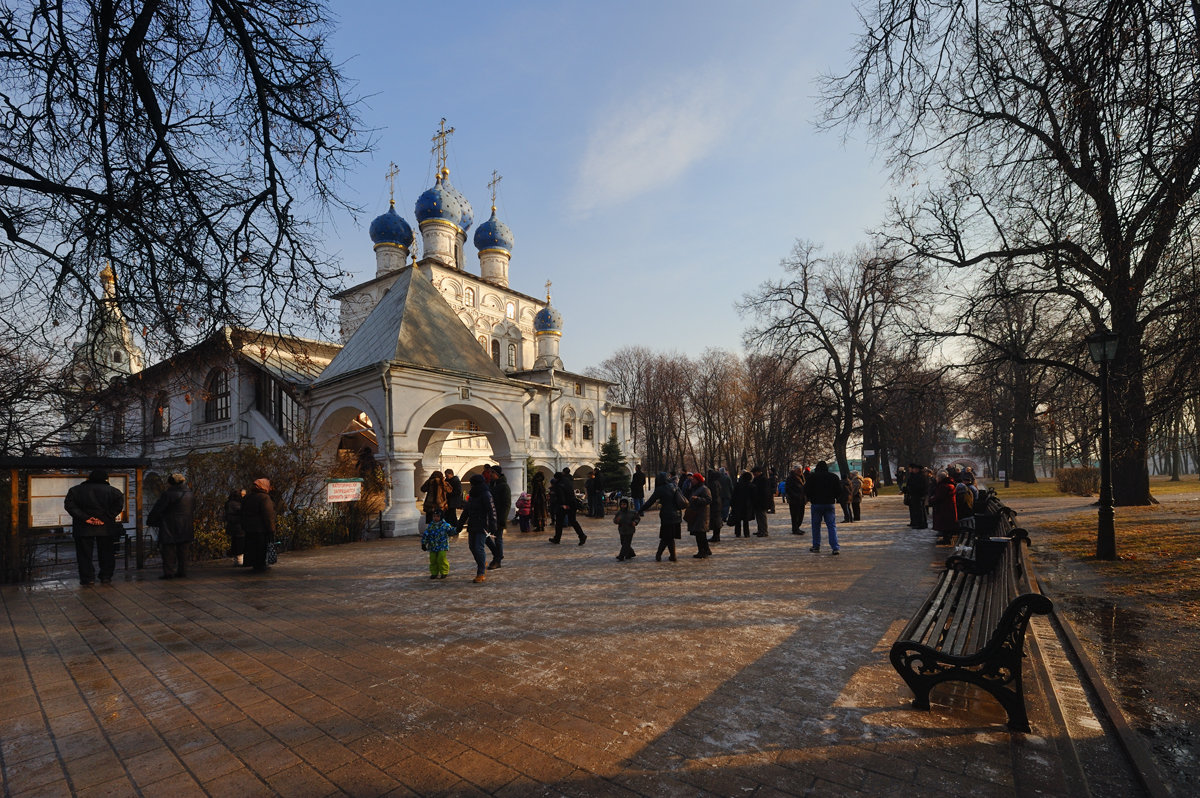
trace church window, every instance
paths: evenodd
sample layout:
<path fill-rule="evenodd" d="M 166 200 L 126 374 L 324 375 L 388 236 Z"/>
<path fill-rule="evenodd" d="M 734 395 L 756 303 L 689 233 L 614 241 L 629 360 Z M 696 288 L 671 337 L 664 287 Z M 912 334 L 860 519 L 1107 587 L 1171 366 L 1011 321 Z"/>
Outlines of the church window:
<path fill-rule="evenodd" d="M 530 416 L 530 433 L 531 437 L 540 437 L 540 414 L 536 413 L 532 413 Z"/>
<path fill-rule="evenodd" d="M 123 410 L 118 409 L 113 412 L 111 420 L 111 442 L 114 444 L 120 444 L 124 442 L 125 438 L 125 419 Z"/>
<path fill-rule="evenodd" d="M 618 427 L 617 422 L 610 422 L 610 433 L 611 437 L 617 437 L 618 433 Z"/>
<path fill-rule="evenodd" d="M 475 303 L 475 290 L 471 287 L 465 287 L 463 297 L 464 304 L 470 307 L 474 307 Z"/>
<path fill-rule="evenodd" d="M 153 437 L 158 438 L 169 436 L 170 425 L 169 398 L 165 392 L 159 392 L 155 400 L 151 421 L 151 433 Z"/>
<path fill-rule="evenodd" d="M 573 426 L 571 422 L 564 422 L 564 439 L 571 440 L 573 435 Z"/>
<path fill-rule="evenodd" d="M 515 320 L 516 316 L 516 311 L 515 302 L 509 301 L 506 305 L 506 317 L 510 320 Z"/>
<path fill-rule="evenodd" d="M 112 359 L 114 363 L 121 363 L 123 359 L 123 353 L 118 349 L 113 351 Z"/>
<path fill-rule="evenodd" d="M 592 440 L 593 434 L 592 429 L 592 425 L 586 423 L 582 425 L 582 440 L 588 441 Z"/>
<path fill-rule="evenodd" d="M 488 347 L 488 342 L 486 337 L 482 335 L 478 337 L 478 341 L 485 350 L 486 351 Z"/>
<path fill-rule="evenodd" d="M 500 366 L 500 342 L 497 340 L 493 340 L 491 344 L 491 352 L 494 363 L 498 366 Z"/>
<path fill-rule="evenodd" d="M 574 385 L 574 394 L 578 396 L 582 396 L 582 384 L 577 381 Z"/>
<path fill-rule="evenodd" d="M 205 423 L 230 420 L 230 392 L 228 376 L 224 369 L 215 368 L 209 374 L 205 382 L 203 398 L 204 402 L 203 418 Z"/>
<path fill-rule="evenodd" d="M 510 343 L 508 346 L 508 365 L 511 369 L 516 367 L 516 357 L 517 349 L 515 344 Z"/>

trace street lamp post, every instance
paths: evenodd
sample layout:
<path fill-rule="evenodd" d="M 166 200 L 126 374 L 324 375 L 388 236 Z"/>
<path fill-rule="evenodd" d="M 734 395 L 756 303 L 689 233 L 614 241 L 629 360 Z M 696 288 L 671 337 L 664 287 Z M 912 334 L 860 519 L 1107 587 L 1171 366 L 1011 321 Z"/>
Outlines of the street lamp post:
<path fill-rule="evenodd" d="M 1118 339 L 1117 334 L 1107 331 L 1099 331 L 1085 338 L 1092 361 L 1100 366 L 1101 395 L 1100 488 L 1098 530 L 1096 556 L 1102 560 L 1116 560 L 1116 553 L 1112 488 L 1110 446 L 1109 401 L 1108 363 L 1115 358 Z"/>

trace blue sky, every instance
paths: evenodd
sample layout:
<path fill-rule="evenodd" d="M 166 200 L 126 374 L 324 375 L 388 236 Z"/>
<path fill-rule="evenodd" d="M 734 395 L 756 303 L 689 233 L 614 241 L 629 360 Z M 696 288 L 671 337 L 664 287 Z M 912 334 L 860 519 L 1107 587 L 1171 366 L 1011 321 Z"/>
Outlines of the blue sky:
<path fill-rule="evenodd" d="M 452 182 L 472 203 L 477 225 L 489 216 L 491 173 L 499 171 L 498 214 L 515 236 L 509 283 L 518 290 L 541 296 L 546 279 L 553 280 L 553 303 L 565 316 L 561 353 L 568 369 L 582 371 L 626 344 L 697 355 L 709 346 L 740 351 L 744 321 L 732 305 L 743 293 L 781 274 L 778 264 L 798 237 L 812 239 L 832 250 L 850 250 L 881 220 L 888 192 L 885 170 L 864 137 L 817 131 L 816 77 L 845 67 L 859 20 L 849 2 L 642 2 L 459 2 L 452 5 L 372 2 L 335 2 L 340 24 L 330 49 L 366 100 L 360 110 L 365 125 L 375 130 L 376 148 L 351 175 L 347 198 L 367 209 L 361 218 L 337 217 L 329 223 L 329 248 L 342 257 L 348 285 L 374 276 L 374 258 L 365 227 L 388 206 L 387 163 L 396 161 L 396 209 L 415 227 L 412 204 L 434 179 L 431 138 L 443 116 L 456 130 L 448 148 Z M 472 245 L 469 270 L 478 272 Z"/>

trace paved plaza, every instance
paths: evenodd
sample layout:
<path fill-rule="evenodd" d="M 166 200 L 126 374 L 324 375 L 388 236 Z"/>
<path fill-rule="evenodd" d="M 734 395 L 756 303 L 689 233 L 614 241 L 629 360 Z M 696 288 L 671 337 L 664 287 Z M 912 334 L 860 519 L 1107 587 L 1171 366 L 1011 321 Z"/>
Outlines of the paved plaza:
<path fill-rule="evenodd" d="M 381 540 L 288 554 L 264 577 L 222 564 L 197 567 L 187 580 L 160 581 L 150 569 L 92 589 L 61 582 L 2 588 L 0 746 L 5 796 L 379 795 L 528 796 L 1007 796 L 1079 794 L 1045 691 L 1027 664 L 1026 684 L 1033 734 L 1010 734 L 995 700 L 968 687 L 942 687 L 929 713 L 908 709 L 911 695 L 886 659 L 889 645 L 929 590 L 949 550 L 905 526 L 906 510 L 895 496 L 864 501 L 864 521 L 841 527 L 842 556 L 810 553 L 808 536 L 790 536 L 785 505 L 772 517 L 770 538 L 723 539 L 710 560 L 695 560 L 685 533 L 678 563 L 655 562 L 657 515 L 647 517 L 634 543 L 638 558 L 622 564 L 612 519 L 582 520 L 590 538 L 581 548 L 569 532 L 556 547 L 542 534 L 508 533 L 505 566 L 477 585 L 465 535 L 450 546 L 451 577 L 432 581 L 416 538 Z"/>

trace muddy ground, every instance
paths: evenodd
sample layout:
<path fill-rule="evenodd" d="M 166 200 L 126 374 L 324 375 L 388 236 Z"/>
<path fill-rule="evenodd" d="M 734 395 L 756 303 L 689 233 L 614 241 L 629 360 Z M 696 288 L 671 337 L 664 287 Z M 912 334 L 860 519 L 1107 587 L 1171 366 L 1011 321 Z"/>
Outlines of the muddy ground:
<path fill-rule="evenodd" d="M 1178 795 L 1200 795 L 1200 492 L 1167 497 L 1151 508 L 1117 508 L 1116 533 L 1120 561 L 1105 564 L 1094 559 L 1094 529 L 1097 509 L 1093 499 L 1013 499 L 1009 503 L 1019 514 L 1019 523 L 1031 531 L 1037 568 L 1044 590 L 1069 619 L 1132 726 L 1144 737 L 1158 762 L 1164 779 Z"/>

